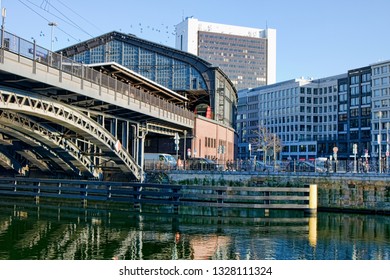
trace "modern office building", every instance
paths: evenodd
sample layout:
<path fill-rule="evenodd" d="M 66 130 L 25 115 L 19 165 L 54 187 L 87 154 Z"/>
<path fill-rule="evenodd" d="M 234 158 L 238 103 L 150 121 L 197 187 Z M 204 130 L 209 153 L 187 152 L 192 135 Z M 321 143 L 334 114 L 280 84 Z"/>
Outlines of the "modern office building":
<path fill-rule="evenodd" d="M 235 87 L 225 73 L 219 68 L 202 59 L 195 55 L 139 38 L 133 35 L 116 32 L 111 32 L 71 46 L 59 51 L 65 56 L 84 64 L 99 69 L 99 63 L 102 71 L 107 71 L 106 65 L 114 62 L 188 99 L 181 105 L 194 112 L 199 116 L 196 120 L 193 130 L 181 135 L 181 139 L 186 139 L 186 145 L 181 141 L 179 154 L 183 159 L 190 154 L 200 157 L 221 158 L 218 149 L 218 145 L 224 145 L 224 159 L 233 159 L 234 153 L 234 129 L 237 101 L 237 93 Z M 174 141 L 169 137 L 147 133 L 145 144 L 145 152 L 159 152 L 176 153 Z M 194 133 L 203 131 L 205 122 L 207 122 L 208 137 L 200 137 Z M 125 82 L 125 78 L 119 76 L 114 68 L 109 74 Z"/>
<path fill-rule="evenodd" d="M 262 86 L 272 84 L 276 82 L 276 30 L 268 28 L 262 29 L 244 27 L 206 22 L 204 22 L 192 17 L 188 17 L 176 26 L 176 48 L 193 54 L 221 68 L 227 75 L 233 83 L 237 90 Z"/>
<path fill-rule="evenodd" d="M 369 152 L 370 156 L 384 158 L 385 156 L 388 160 L 389 155 L 390 109 L 390 60 L 377 63 L 371 65 L 372 75 L 372 116 L 371 149 Z"/>
<path fill-rule="evenodd" d="M 281 141 L 283 148 L 278 159 L 311 160 L 318 156 L 326 156 L 331 155 L 337 139 L 338 81 L 346 77 L 346 74 L 316 80 L 304 79 L 296 79 L 256 88 L 238 91 L 238 114 L 237 118 L 238 146 L 238 158 L 245 159 L 257 153 L 259 157 L 262 157 L 261 151 L 250 145 L 259 127 L 265 127 L 271 134 L 275 134 Z"/>
<path fill-rule="evenodd" d="M 372 95 L 371 86 L 371 66 L 350 70 L 349 69 L 347 78 L 339 79 L 338 116 L 338 139 L 337 143 L 339 158 L 342 159 L 347 159 L 353 157 L 353 146 L 356 145 L 357 155 L 360 156 L 365 154 L 371 150 L 371 99 Z"/>

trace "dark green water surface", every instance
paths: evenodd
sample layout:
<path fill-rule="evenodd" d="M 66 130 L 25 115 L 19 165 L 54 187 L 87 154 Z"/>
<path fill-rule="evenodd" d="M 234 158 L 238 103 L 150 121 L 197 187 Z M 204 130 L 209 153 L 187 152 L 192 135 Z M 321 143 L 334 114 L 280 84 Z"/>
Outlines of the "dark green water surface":
<path fill-rule="evenodd" d="M 206 209 L 188 210 L 192 215 L 153 213 L 156 209 L 143 208 L 140 214 L 129 207 L 89 205 L 85 207 L 77 204 L 43 203 L 37 204 L 20 200 L 0 199 L 0 260 L 44 260 L 53 259 L 74 260 L 121 259 L 148 260 L 153 259 L 165 260 L 180 259 L 264 259 L 287 260 L 291 259 L 328 260 L 348 260 L 352 259 L 373 260 L 390 260 L 390 216 L 319 212 L 315 217 L 307 217 L 301 212 L 272 211 L 266 216 L 263 211 L 256 212 L 242 211 L 231 211 L 218 214 Z"/>

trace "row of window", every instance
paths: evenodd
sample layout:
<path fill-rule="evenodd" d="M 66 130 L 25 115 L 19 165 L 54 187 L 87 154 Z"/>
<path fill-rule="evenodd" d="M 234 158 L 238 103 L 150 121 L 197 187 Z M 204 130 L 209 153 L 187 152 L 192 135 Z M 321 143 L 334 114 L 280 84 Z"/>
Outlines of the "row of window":
<path fill-rule="evenodd" d="M 335 85 L 331 86 L 330 86 L 319 88 L 301 87 L 300 88 L 300 92 L 301 94 L 305 94 L 305 93 L 309 95 L 311 94 L 318 95 L 326 94 L 330 93 L 337 92 L 337 86 Z"/>
<path fill-rule="evenodd" d="M 389 65 L 384 65 L 377 67 L 373 67 L 373 74 L 376 75 L 386 74 L 389 73 Z"/>
<path fill-rule="evenodd" d="M 365 73 L 360 76 L 361 75 L 351 76 L 350 79 L 350 83 L 351 85 L 358 84 L 361 82 L 363 83 L 368 82 L 372 81 L 371 80 L 371 73 Z"/>
<path fill-rule="evenodd" d="M 329 102 L 329 103 L 333 101 L 334 102 L 338 101 L 337 100 L 337 96 L 335 94 L 334 96 L 322 97 L 318 98 L 316 97 L 314 98 L 310 97 L 306 97 L 306 98 L 303 96 L 300 97 L 300 103 L 313 104 L 321 104 Z"/>
<path fill-rule="evenodd" d="M 216 148 L 216 139 L 214 138 L 205 137 L 205 147 L 212 148 Z"/>

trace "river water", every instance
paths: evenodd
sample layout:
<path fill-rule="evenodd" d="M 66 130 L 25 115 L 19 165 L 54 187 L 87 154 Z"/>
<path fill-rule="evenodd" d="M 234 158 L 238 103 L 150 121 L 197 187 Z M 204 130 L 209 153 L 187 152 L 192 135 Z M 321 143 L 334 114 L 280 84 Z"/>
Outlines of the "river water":
<path fill-rule="evenodd" d="M 241 211 L 216 214 L 206 209 L 187 215 L 156 213 L 149 213 L 143 208 L 141 213 L 128 208 L 116 206 L 110 209 L 96 205 L 83 206 L 76 204 L 43 203 L 37 204 L 20 200 L 6 200 L 2 199 L 0 203 L 0 260 L 97 260 L 122 259 L 143 260 L 204 259 L 227 260 L 231 259 L 272 260 L 390 260 L 390 216 L 342 213 L 318 212 L 316 216 L 308 217 L 301 212 L 271 211 L 269 213 Z"/>

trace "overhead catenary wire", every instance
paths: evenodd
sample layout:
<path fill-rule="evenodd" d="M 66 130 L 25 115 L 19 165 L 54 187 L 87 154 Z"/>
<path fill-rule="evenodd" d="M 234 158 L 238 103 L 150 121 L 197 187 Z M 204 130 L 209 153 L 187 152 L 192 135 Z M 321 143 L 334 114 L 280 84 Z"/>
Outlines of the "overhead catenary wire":
<path fill-rule="evenodd" d="M 66 1 L 59 0 L 17 0 L 23 5 L 37 15 L 42 18 L 48 23 L 53 22 L 57 23 L 56 29 L 68 36 L 68 43 L 70 38 L 77 42 L 81 42 L 83 38 L 75 38 L 78 37 L 84 37 L 80 32 L 87 35 L 90 38 L 94 38 L 96 35 L 90 30 L 92 27 L 99 31 L 100 34 L 105 32 L 94 23 L 90 21 L 82 15 L 79 11 L 75 11 Z M 175 35 L 169 30 L 169 26 L 161 22 L 161 27 L 150 25 L 144 25 L 143 23 L 139 23 L 139 33 L 145 33 L 145 31 L 150 31 L 160 33 L 164 33 L 166 37 L 165 40 L 170 39 L 170 34 Z M 129 28 L 136 29 L 135 24 L 131 24 Z M 44 31 L 41 31 L 40 36 L 43 37 L 46 35 Z M 89 23 L 84 25 L 83 22 Z M 57 37 L 53 38 L 58 41 Z M 122 32 L 122 28 L 118 29 Z"/>
<path fill-rule="evenodd" d="M 48 5 L 51 7 L 66 19 L 65 21 L 62 17 L 62 19 L 58 16 L 52 13 L 47 10 L 47 12 L 56 17 L 64 21 L 88 35 L 92 38 L 95 36 L 89 33 L 89 32 L 85 30 L 75 22 L 58 9 L 49 2 L 48 1 Z"/>
<path fill-rule="evenodd" d="M 100 33 L 103 33 L 104 31 L 92 22 L 87 19 L 86 18 L 82 16 L 74 10 L 61 1 L 59 0 L 57 0 L 57 1 L 72 12 L 89 24 L 94 27 L 98 30 L 99 30 Z"/>
<path fill-rule="evenodd" d="M 47 23 L 53 22 L 52 21 L 48 19 L 36 11 L 31 7 L 26 4 L 26 3 L 21 0 L 18 0 L 19 2 L 36 14 L 42 18 L 47 21 Z M 61 31 L 67 35 L 72 38 L 76 41 L 79 42 L 80 40 L 76 38 L 61 28 L 57 26 L 57 29 Z M 34 5 L 36 4 L 34 4 L 29 1 L 27 2 L 29 2 Z"/>

